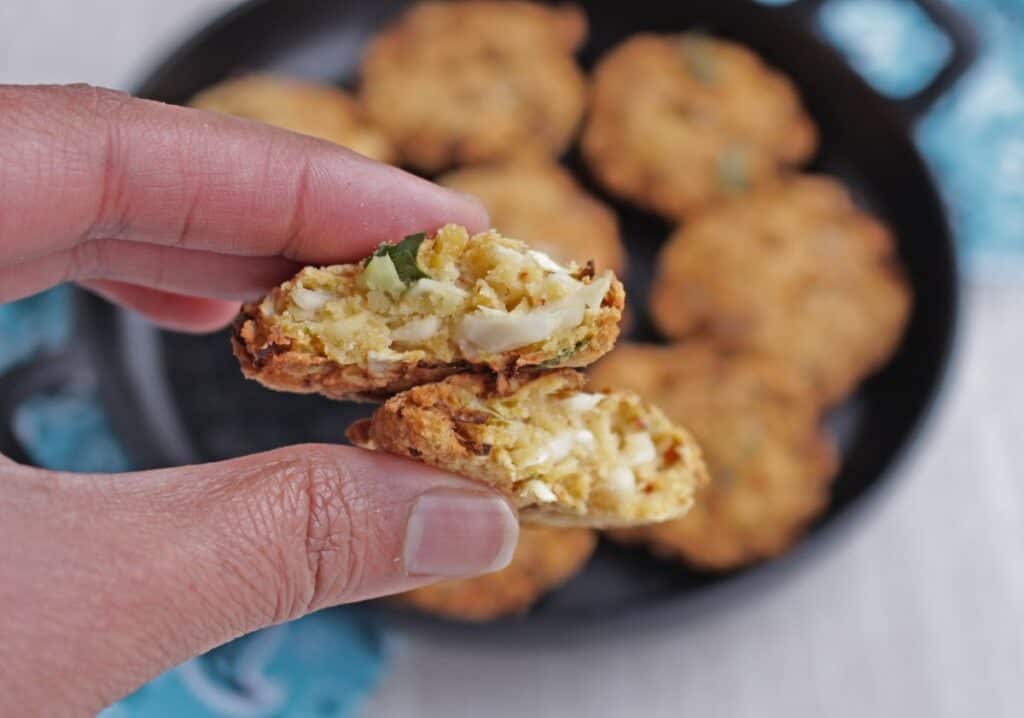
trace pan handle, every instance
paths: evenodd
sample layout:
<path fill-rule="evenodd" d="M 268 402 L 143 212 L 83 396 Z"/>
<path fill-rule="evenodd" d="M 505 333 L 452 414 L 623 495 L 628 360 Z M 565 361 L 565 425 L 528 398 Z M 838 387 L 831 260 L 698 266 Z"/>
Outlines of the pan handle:
<path fill-rule="evenodd" d="M 14 418 L 19 406 L 32 396 L 41 393 L 53 392 L 69 386 L 84 384 L 92 381 L 91 371 L 68 350 L 39 356 L 14 367 L 0 377 L 0 453 L 19 463 L 31 465 L 32 459 L 14 431 Z"/>
<path fill-rule="evenodd" d="M 930 107 L 958 81 L 973 64 L 978 54 L 979 46 L 977 35 L 971 23 L 960 13 L 941 0 L 913 0 L 938 28 L 947 35 L 951 45 L 951 54 L 946 64 L 936 75 L 928 85 L 911 96 L 894 102 L 909 120 L 913 121 L 927 112 Z"/>
<path fill-rule="evenodd" d="M 971 23 L 958 11 L 949 6 L 944 0 L 912 0 L 948 39 L 951 47 L 951 52 L 946 64 L 935 76 L 928 85 L 909 97 L 890 100 L 910 124 L 926 113 L 933 104 L 950 89 L 973 64 L 978 54 L 979 46 L 977 35 Z M 815 27 L 818 9 L 828 0 L 796 0 L 780 8 L 806 27 Z"/>

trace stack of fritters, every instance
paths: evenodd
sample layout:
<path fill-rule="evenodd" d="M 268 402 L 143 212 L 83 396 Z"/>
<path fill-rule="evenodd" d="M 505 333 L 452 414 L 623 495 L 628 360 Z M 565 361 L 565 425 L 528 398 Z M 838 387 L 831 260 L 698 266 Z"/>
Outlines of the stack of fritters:
<path fill-rule="evenodd" d="M 370 418 L 351 427 L 348 436 L 356 445 L 406 456 L 488 484 L 502 491 L 526 521 L 553 526 L 605 527 L 638 525 L 678 517 L 687 511 L 706 474 L 699 450 L 688 433 L 630 392 L 584 392 L 584 376 L 571 367 L 584 367 L 609 351 L 616 340 L 624 302 L 623 286 L 609 269 L 598 275 L 592 266 L 560 265 L 545 254 L 491 230 L 472 236 L 462 227 L 449 224 L 432 235 L 414 234 L 393 245 L 383 245 L 362 263 L 305 269 L 260 300 L 244 306 L 234 326 L 233 346 L 245 374 L 271 388 L 294 392 L 318 392 L 333 399 L 384 400 Z"/>

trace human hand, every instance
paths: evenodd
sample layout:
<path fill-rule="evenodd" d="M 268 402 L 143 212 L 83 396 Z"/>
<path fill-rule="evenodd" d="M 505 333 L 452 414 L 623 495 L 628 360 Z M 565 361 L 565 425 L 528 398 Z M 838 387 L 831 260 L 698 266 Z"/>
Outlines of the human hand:
<path fill-rule="evenodd" d="M 502 568 L 510 559 L 519 530 L 514 512 L 502 497 L 484 486 L 408 461 L 340 446 L 315 445 L 289 448 L 215 464 L 109 476 L 64 474 L 21 466 L 0 458 L 0 713 L 53 716 L 90 714 L 173 665 L 249 631 L 329 606 L 405 590 L 441 578 L 472 575 Z M 477 230 L 487 227 L 487 213 L 473 200 L 327 143 L 223 116 L 147 102 L 92 87 L 0 87 L 0 303 L 71 280 L 173 329 L 206 332 L 232 319 L 241 300 L 258 296 L 303 264 L 354 260 L 384 241 L 453 221 Z"/>

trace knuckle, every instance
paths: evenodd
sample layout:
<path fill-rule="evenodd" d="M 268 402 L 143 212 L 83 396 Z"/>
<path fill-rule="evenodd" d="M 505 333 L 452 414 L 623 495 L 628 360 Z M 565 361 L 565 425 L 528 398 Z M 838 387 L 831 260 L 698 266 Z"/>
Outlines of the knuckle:
<path fill-rule="evenodd" d="M 368 513 L 347 468 L 333 455 L 316 446 L 299 447 L 284 472 L 287 489 L 299 523 L 296 532 L 301 542 L 297 549 L 301 555 L 303 571 L 299 587 L 282 606 L 292 615 L 300 615 L 346 599 L 361 582 L 364 564 L 364 544 L 356 539 L 364 533 L 363 519 Z"/>
<path fill-rule="evenodd" d="M 106 260 L 106 243 L 100 240 L 92 240 L 75 245 L 70 251 L 70 257 L 63 281 L 73 281 L 98 278 L 103 275 L 103 270 Z"/>
<path fill-rule="evenodd" d="M 85 234 L 85 239 L 120 238 L 127 234 L 131 223 L 129 218 L 130 210 L 125 172 L 126 142 L 123 130 L 126 116 L 133 102 L 132 97 L 118 92 L 87 86 L 82 89 L 81 106 L 86 107 L 101 129 L 97 134 L 101 140 L 99 158 L 100 193 L 93 221 Z"/>

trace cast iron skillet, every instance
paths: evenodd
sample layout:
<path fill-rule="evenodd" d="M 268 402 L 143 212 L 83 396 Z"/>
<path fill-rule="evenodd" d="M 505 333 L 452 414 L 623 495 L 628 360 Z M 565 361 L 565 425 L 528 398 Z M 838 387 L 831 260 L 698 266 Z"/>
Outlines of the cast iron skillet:
<path fill-rule="evenodd" d="M 936 191 L 911 140 L 912 123 L 966 70 L 976 53 L 972 32 L 946 9 L 928 0 L 918 2 L 949 36 L 953 50 L 949 64 L 920 94 L 895 102 L 880 97 L 813 33 L 817 1 L 771 8 L 740 0 L 693 0 L 675 3 L 609 0 L 586 3 L 592 34 L 581 56 L 585 67 L 625 36 L 641 30 L 674 32 L 697 27 L 746 43 L 795 80 L 822 133 L 822 149 L 812 168 L 837 174 L 853 187 L 861 202 L 883 216 L 895 230 L 917 301 L 903 346 L 887 368 L 871 380 L 830 420 L 843 446 L 843 462 L 830 509 L 795 551 L 769 564 L 724 575 L 692 572 L 607 544 L 581 576 L 543 601 L 529 616 L 496 623 L 532 635 L 559 635 L 625 617 L 632 625 L 671 613 L 693 614 L 736 595 L 754 592 L 819 546 L 884 484 L 892 466 L 916 435 L 940 386 L 954 337 L 957 285 L 953 242 Z M 313 397 L 273 393 L 242 379 L 224 334 L 199 338 L 163 332 L 82 292 L 77 297 L 77 338 L 68 352 L 23 366 L 0 387 L 0 409 L 8 414 L 22 397 L 72 381 L 96 380 L 116 430 L 138 467 L 158 467 L 231 457 L 293 443 L 342 440 L 344 426 L 369 410 Z M 405 5 L 401 1 L 255 0 L 222 17 L 177 50 L 139 85 L 139 95 L 176 103 L 235 72 L 268 69 L 350 85 L 366 39 Z M 606 195 L 589 186 L 618 210 L 632 260 L 628 283 L 637 320 L 633 339 L 657 340 L 643 309 L 655 253 L 670 227 Z M 26 459 L 6 429 L 0 445 L 11 456 Z M 576 156 L 566 161 L 586 183 L 587 177 Z"/>

